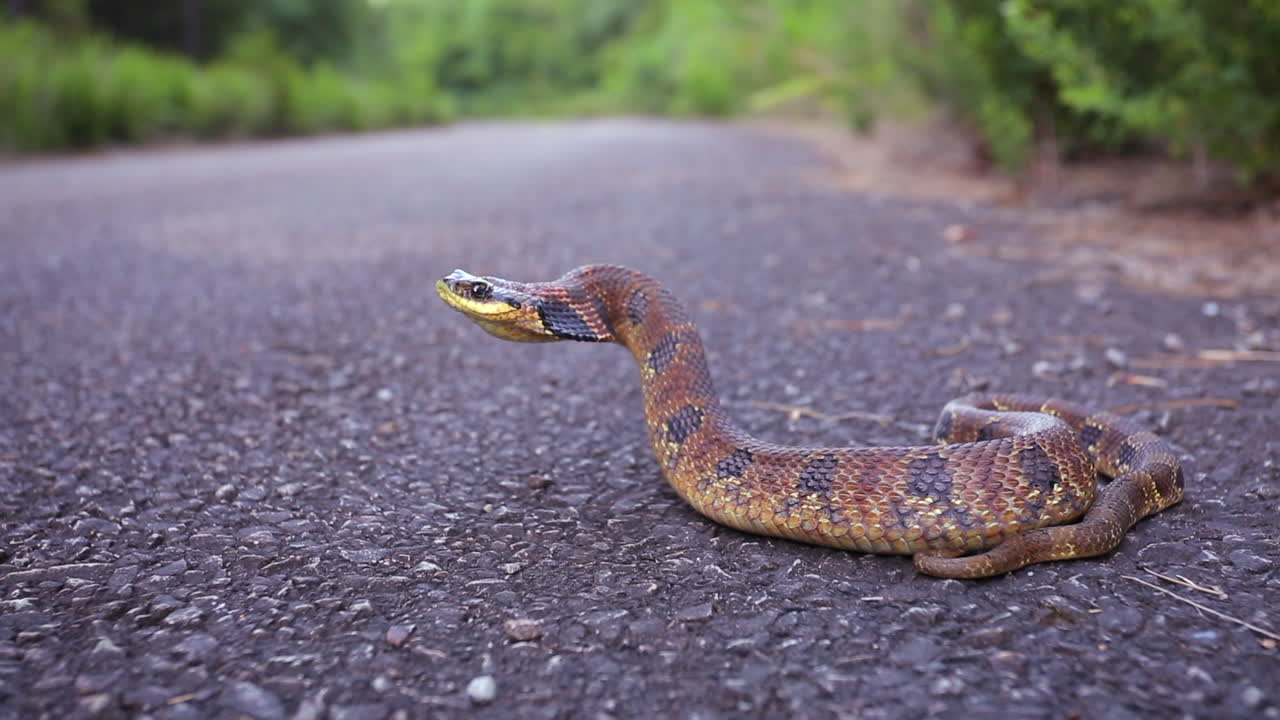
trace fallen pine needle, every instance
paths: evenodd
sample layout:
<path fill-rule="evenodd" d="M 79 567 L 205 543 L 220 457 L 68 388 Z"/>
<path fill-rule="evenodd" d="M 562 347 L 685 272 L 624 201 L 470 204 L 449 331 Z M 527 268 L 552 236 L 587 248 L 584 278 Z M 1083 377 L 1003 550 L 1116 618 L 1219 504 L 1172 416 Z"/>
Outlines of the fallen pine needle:
<path fill-rule="evenodd" d="M 1141 410 L 1156 410 L 1203 406 L 1210 406 L 1234 409 L 1239 408 L 1239 402 L 1233 399 L 1216 397 L 1206 397 L 1202 398 L 1188 398 L 1121 406 L 1110 408 L 1109 412 L 1117 414 L 1126 414 Z"/>
<path fill-rule="evenodd" d="M 894 330 L 899 328 L 909 319 L 905 315 L 894 318 L 833 319 L 827 319 L 822 322 L 822 328 L 830 330 L 868 331 L 879 330 Z"/>
<path fill-rule="evenodd" d="M 1260 362 L 1280 362 L 1280 351 L 1246 350 L 1212 349 L 1200 350 L 1197 356 L 1201 359 L 1216 362 L 1249 362 L 1253 361 Z"/>
<path fill-rule="evenodd" d="M 1280 635 L 1274 632 L 1248 622 L 1213 609 L 1197 602 L 1181 596 L 1174 592 L 1134 576 L 1124 575 L 1122 577 L 1132 580 L 1160 592 L 1168 595 L 1182 602 L 1190 605 L 1202 611 L 1230 622 L 1235 623 L 1273 640 L 1280 641 Z"/>
<path fill-rule="evenodd" d="M 748 401 L 748 405 L 758 408 L 786 413 L 790 422 L 794 422 L 801 417 L 808 417 L 821 421 L 827 421 L 838 422 L 848 420 L 858 420 L 874 422 L 883 427 L 893 425 L 910 431 L 922 438 L 927 438 L 931 436 L 931 426 L 899 420 L 891 416 L 859 411 L 852 411 L 836 414 L 829 414 L 806 407 L 762 401 Z"/>
<path fill-rule="evenodd" d="M 1223 600 L 1229 600 L 1229 595 L 1219 587 L 1215 586 L 1207 586 L 1201 585 L 1181 575 L 1175 576 L 1166 575 L 1147 568 L 1142 568 L 1147 572 L 1152 575 L 1168 582 L 1190 588 L 1213 596 Z"/>
<path fill-rule="evenodd" d="M 1133 373 L 1129 373 L 1121 371 L 1113 374 L 1107 379 L 1107 386 L 1110 387 L 1120 383 L 1134 385 L 1163 388 L 1167 386 L 1167 380 L 1157 377 Z"/>
<path fill-rule="evenodd" d="M 758 408 L 786 413 L 792 422 L 802 417 L 808 417 L 823 421 L 827 420 L 836 421 L 851 419 L 867 420 L 883 425 L 887 425 L 895 421 L 892 417 L 873 413 L 853 411 L 834 415 L 821 412 L 808 407 L 761 401 L 749 401 L 750 405 Z"/>
<path fill-rule="evenodd" d="M 1213 360 L 1194 356 L 1161 354 L 1147 358 L 1140 358 L 1132 360 L 1129 364 L 1134 368 L 1147 369 L 1211 369 L 1221 367 L 1231 363 L 1226 360 Z"/>
<path fill-rule="evenodd" d="M 969 349 L 971 342 L 967 336 L 962 341 L 956 344 L 938 348 L 934 350 L 934 355 L 940 357 L 948 357 L 960 354 Z"/>

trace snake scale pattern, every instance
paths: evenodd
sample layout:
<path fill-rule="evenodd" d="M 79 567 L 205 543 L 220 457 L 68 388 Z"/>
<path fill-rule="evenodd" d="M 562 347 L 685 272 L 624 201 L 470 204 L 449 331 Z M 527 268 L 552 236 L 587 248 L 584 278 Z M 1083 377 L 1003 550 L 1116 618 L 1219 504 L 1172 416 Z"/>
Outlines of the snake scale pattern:
<path fill-rule="evenodd" d="M 455 271 L 436 285 L 442 298 L 488 332 L 503 339 L 532 342 L 563 340 L 621 343 L 632 352 L 640 368 L 648 433 L 664 476 L 679 495 L 705 516 L 738 530 L 870 553 L 911 554 L 918 571 L 940 577 L 975 578 L 1002 574 L 1032 563 L 1100 555 L 1114 549 L 1133 524 L 1182 500 L 1184 478 L 1175 453 L 1165 441 L 1127 419 L 1059 400 L 1000 394 L 972 395 L 947 404 L 933 433 L 939 445 L 916 447 L 826 448 L 787 447 L 759 441 L 734 426 L 720 407 L 699 335 L 682 305 L 654 279 L 620 266 L 583 266 L 550 283 L 523 283 Z M 1098 471 L 1113 479 L 1100 488 Z"/>

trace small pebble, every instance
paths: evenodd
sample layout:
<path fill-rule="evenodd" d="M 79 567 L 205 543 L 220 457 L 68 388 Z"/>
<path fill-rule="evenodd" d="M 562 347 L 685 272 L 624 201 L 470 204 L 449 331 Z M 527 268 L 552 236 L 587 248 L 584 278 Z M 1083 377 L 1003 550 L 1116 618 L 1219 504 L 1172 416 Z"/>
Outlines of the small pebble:
<path fill-rule="evenodd" d="M 1188 638 L 1193 645 L 1209 649 L 1216 649 L 1220 647 L 1224 640 L 1224 634 L 1216 630 L 1204 630 L 1191 633 Z"/>
<path fill-rule="evenodd" d="M 306 698 L 302 700 L 293 716 L 293 720 L 321 720 L 325 712 L 324 691 L 315 696 Z"/>
<path fill-rule="evenodd" d="M 111 655 L 123 654 L 123 650 L 108 638 L 99 638 L 97 643 L 91 652 L 94 655 L 100 655 L 104 654 Z"/>
<path fill-rule="evenodd" d="M 1048 595 L 1040 598 L 1039 602 L 1043 606 L 1053 611 L 1058 617 L 1071 621 L 1079 621 L 1089 617 L 1089 613 L 1079 605 L 1059 595 Z"/>
<path fill-rule="evenodd" d="M 1121 606 L 1105 610 L 1100 616 L 1098 623 L 1105 631 L 1121 635 L 1131 635 L 1142 629 L 1146 619 L 1142 612 L 1136 609 L 1125 606 Z"/>
<path fill-rule="evenodd" d="M 990 657 L 990 662 L 993 669 L 999 672 L 1021 673 L 1027 667 L 1027 657 L 1023 654 L 1011 651 L 998 651 Z"/>
<path fill-rule="evenodd" d="M 112 703 L 112 696 L 107 693 L 100 693 L 82 697 L 79 702 L 79 706 L 88 717 L 96 717 L 103 714 Z"/>
<path fill-rule="evenodd" d="M 469 682 L 466 688 L 466 694 L 475 704 L 487 704 L 495 699 L 497 691 L 497 687 L 495 679 L 489 675 L 483 675 L 474 678 Z"/>
<path fill-rule="evenodd" d="M 273 720 L 285 717 L 285 709 L 281 700 L 273 693 L 249 682 L 233 682 L 223 697 L 223 704 L 236 711 L 260 720 Z"/>
<path fill-rule="evenodd" d="M 907 609 L 902 616 L 904 620 L 923 626 L 931 626 L 937 623 L 943 614 L 942 608 L 935 606 L 918 606 Z"/>
<path fill-rule="evenodd" d="M 212 636 L 206 633 L 195 633 L 172 647 L 174 651 L 191 658 L 207 658 L 219 645 L 218 641 Z"/>
<path fill-rule="evenodd" d="M 243 499 L 256 502 L 265 499 L 269 494 L 269 488 L 259 485 L 253 485 L 246 488 L 240 492 L 240 497 Z"/>
<path fill-rule="evenodd" d="M 958 244 L 970 241 L 974 238 L 974 232 L 968 226 L 960 224 L 953 224 L 946 227 L 943 232 L 943 239 L 950 244 Z"/>
<path fill-rule="evenodd" d="M 400 624 L 389 627 L 385 635 L 386 642 L 393 647 L 402 647 L 413 633 L 416 628 L 414 624 Z"/>
<path fill-rule="evenodd" d="M 893 663 L 903 665 L 918 665 L 932 661 L 941 652 L 938 644 L 928 636 L 920 635 L 899 645 L 890 652 L 890 659 Z"/>
<path fill-rule="evenodd" d="M 1265 698 L 1264 692 L 1256 686 L 1248 686 L 1241 692 L 1241 700 L 1247 707 L 1254 708 L 1261 704 Z"/>
<path fill-rule="evenodd" d="M 1262 573 L 1274 568 L 1274 561 L 1246 549 L 1239 549 L 1228 552 L 1228 558 L 1232 564 L 1252 573 Z"/>
<path fill-rule="evenodd" d="M 713 614 L 713 608 L 712 603 L 708 602 L 688 607 L 681 610 L 676 614 L 676 619 L 682 621 L 704 621 L 710 619 Z"/>
<path fill-rule="evenodd" d="M 939 696 L 959 694 L 964 688 L 963 682 L 953 677 L 948 676 L 944 676 L 935 680 L 930 684 L 929 691 L 931 695 Z"/>
<path fill-rule="evenodd" d="M 1042 379 L 1056 379 L 1060 368 L 1052 362 L 1045 360 L 1040 360 L 1033 363 L 1031 370 L 1033 375 Z"/>
<path fill-rule="evenodd" d="M 1128 364 L 1127 355 L 1122 351 L 1116 348 L 1108 347 L 1103 354 L 1109 364 L 1116 368 L 1125 368 Z"/>
<path fill-rule="evenodd" d="M 975 647 L 997 647 L 1006 643 L 1008 638 L 1008 632 L 1003 627 L 995 626 L 989 626 L 985 627 L 980 627 L 968 633 L 963 637 L 966 643 Z"/>
<path fill-rule="evenodd" d="M 164 618 L 163 623 L 170 626 L 181 626 L 194 624 L 200 621 L 203 616 L 203 612 L 199 608 L 192 606 L 188 606 L 181 609 L 174 611 Z"/>
<path fill-rule="evenodd" d="M 529 641 L 534 640 L 542 636 L 543 629 L 540 621 L 524 618 L 507 619 L 504 623 L 504 629 L 507 635 L 512 639 L 518 641 Z"/>

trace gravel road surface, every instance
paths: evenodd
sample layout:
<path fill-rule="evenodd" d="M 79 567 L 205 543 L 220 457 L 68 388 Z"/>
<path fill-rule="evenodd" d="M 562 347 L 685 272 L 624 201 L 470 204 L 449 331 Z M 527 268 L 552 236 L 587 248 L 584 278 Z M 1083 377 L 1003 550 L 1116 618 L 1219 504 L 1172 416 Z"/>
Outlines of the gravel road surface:
<path fill-rule="evenodd" d="M 1198 351 L 1280 344 L 1280 295 L 1217 301 L 1139 294 L 1100 273 L 1065 277 L 1048 263 L 996 260 L 983 248 L 1033 246 L 1037 235 L 1007 210 L 848 193 L 817 149 L 749 127 L 620 120 L 548 124 L 480 124 L 402 133 L 25 161 L 0 168 L 0 717 L 211 718 L 739 718 L 743 717 L 1280 718 L 1280 617 L 1280 364 L 1265 359 L 1224 363 L 1185 360 Z M 663 483 L 646 440 L 635 368 L 623 349 L 579 344 L 516 345 L 492 339 L 438 301 L 432 283 L 455 268 L 525 280 L 549 279 L 585 262 L 623 263 L 656 275 L 690 305 L 708 343 L 712 371 L 730 409 L 749 432 L 794 444 L 918 444 L 944 402 L 970 389 L 1040 392 L 1107 407 L 1146 405 L 1136 416 L 1176 444 L 1187 466 L 1188 500 L 1140 524 L 1111 557 L 1036 566 L 990 581 L 946 581 L 915 575 L 908 558 L 856 554 L 740 534 L 698 517 Z"/>

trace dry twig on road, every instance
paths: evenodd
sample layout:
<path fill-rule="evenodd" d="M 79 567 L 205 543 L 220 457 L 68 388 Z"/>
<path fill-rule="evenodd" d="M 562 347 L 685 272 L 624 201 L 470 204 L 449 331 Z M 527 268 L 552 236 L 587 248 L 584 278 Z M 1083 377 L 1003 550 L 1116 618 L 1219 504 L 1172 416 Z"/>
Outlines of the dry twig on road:
<path fill-rule="evenodd" d="M 1124 575 L 1126 579 L 1132 580 L 1157 591 L 1168 595 L 1180 601 L 1212 615 L 1247 628 L 1273 641 L 1280 641 L 1280 635 L 1270 630 L 1249 622 L 1221 612 L 1142 579 L 1134 576 Z"/>

